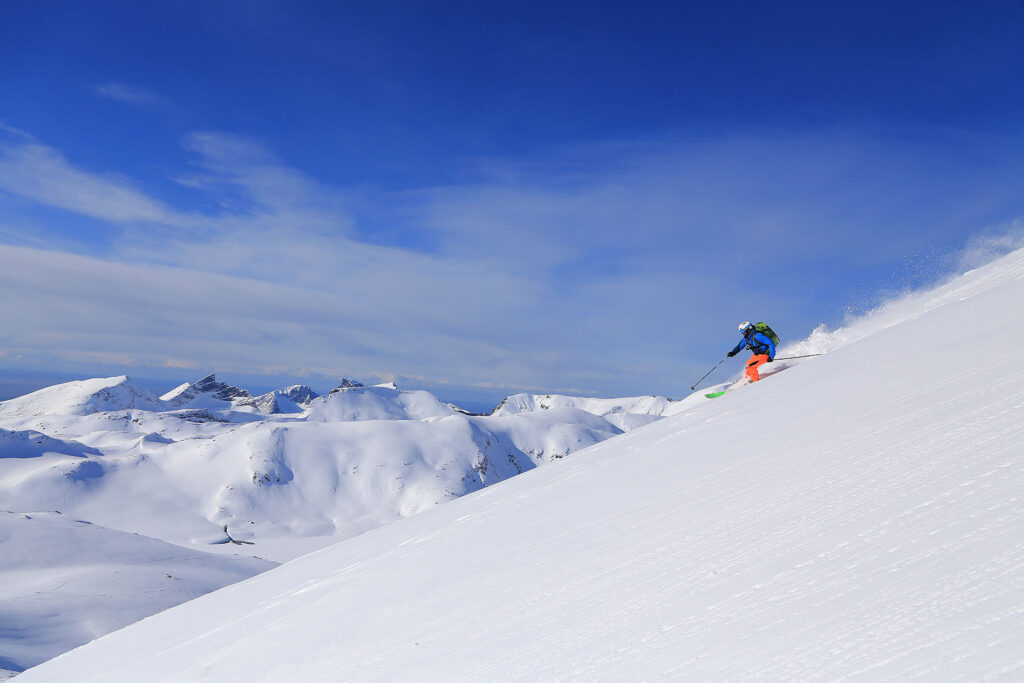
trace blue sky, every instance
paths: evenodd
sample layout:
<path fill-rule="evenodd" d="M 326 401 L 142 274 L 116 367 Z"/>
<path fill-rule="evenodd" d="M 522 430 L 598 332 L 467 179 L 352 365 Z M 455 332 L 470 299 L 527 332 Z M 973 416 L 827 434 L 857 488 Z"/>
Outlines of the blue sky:
<path fill-rule="evenodd" d="M 168 387 L 211 371 L 254 388 L 303 381 L 325 390 L 343 376 L 430 388 L 446 399 L 481 408 L 514 391 L 680 395 L 733 344 L 738 320 L 766 319 L 792 341 L 895 288 L 918 285 L 948 271 L 968 239 L 1018 231 L 1024 210 L 1024 8 L 1018 3 L 589 3 L 38 2 L 5 2 L 0 30 L 0 281 L 7 311 L 0 333 L 0 364 L 7 392 L 56 379 L 126 373 Z"/>

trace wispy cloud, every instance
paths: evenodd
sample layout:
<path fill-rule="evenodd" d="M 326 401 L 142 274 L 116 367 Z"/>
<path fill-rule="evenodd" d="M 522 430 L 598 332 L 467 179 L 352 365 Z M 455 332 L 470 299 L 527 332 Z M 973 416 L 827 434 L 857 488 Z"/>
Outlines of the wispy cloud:
<path fill-rule="evenodd" d="M 103 175 L 82 170 L 73 166 L 57 151 L 34 140 L 19 136 L 8 135 L 6 140 L 0 136 L 0 189 L 51 206 L 105 221 L 116 223 L 143 222 L 183 227 L 195 225 L 195 218 L 176 211 L 138 189 L 127 179 L 113 175 Z"/>
<path fill-rule="evenodd" d="M 410 319 L 412 306 L 399 307 L 401 298 L 408 296 L 421 306 L 430 305 L 432 297 L 418 295 L 404 278 L 423 276 L 424 272 L 394 273 L 404 292 L 375 292 L 358 282 L 342 281 L 334 294 L 185 268 L 123 263 L 40 250 L 0 246 L 0 287 L 17 297 L 7 310 L 11 324 L 4 343 L 8 352 L 48 353 L 75 360 L 110 358 L 133 359 L 131 365 L 166 365 L 168 357 L 226 370 L 251 371 L 256 368 L 295 373 L 301 368 L 324 375 L 358 372 L 365 374 L 415 374 L 419 362 L 430 366 L 436 377 L 449 376 L 465 382 L 464 364 L 479 365 L 482 356 L 501 357 L 504 353 L 492 342 L 474 336 L 469 325 L 465 337 L 453 336 L 450 324 L 430 328 L 431 316 L 451 314 L 442 310 Z"/>
<path fill-rule="evenodd" d="M 99 96 L 107 99 L 135 106 L 151 109 L 170 107 L 171 103 L 156 92 L 142 87 L 121 83 L 110 82 L 98 85 L 94 88 L 94 92 Z"/>
<path fill-rule="evenodd" d="M 814 288 L 840 289 L 853 261 L 886 263 L 884 252 L 906 253 L 911 237 L 899 227 L 910 220 L 948 237 L 981 215 L 950 199 L 955 190 L 979 198 L 980 206 L 1007 206 L 1012 188 L 988 187 L 992 177 L 1011 176 L 1022 164 L 1010 154 L 988 157 L 989 168 L 961 170 L 963 158 L 955 140 L 949 157 L 864 136 L 825 132 L 795 136 L 739 136 L 711 141 L 668 140 L 581 146 L 533 160 L 480 161 L 476 182 L 400 192 L 333 187 L 284 162 L 256 141 L 214 132 L 193 132 L 183 141 L 194 162 L 174 176 L 185 187 L 212 200 L 216 212 L 188 211 L 125 178 L 82 169 L 42 142 L 10 132 L 0 144 L 0 189 L 109 223 L 120 234 L 107 253 L 91 257 L 36 248 L 0 247 L 0 285 L 11 299 L 5 345 L 10 354 L 62 354 L 65 359 L 131 358 L 143 366 L 201 367 L 250 372 L 421 376 L 426 383 L 558 388 L 673 393 L 713 354 L 726 351 L 736 319 L 764 316 L 784 329 L 808 331 L 821 320 L 822 306 Z"/>

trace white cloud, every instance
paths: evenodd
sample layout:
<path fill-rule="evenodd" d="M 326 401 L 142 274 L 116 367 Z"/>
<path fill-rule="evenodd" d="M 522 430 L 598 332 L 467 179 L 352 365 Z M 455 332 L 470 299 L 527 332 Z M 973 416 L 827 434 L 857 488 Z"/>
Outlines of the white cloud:
<path fill-rule="evenodd" d="M 67 358 L 131 358 L 136 365 L 289 374 L 420 376 L 427 383 L 520 387 L 672 393 L 705 369 L 705 355 L 727 351 L 736 320 L 755 316 L 812 327 L 822 319 L 799 272 L 845 266 L 850 258 L 875 259 L 874 250 L 905 250 L 907 236 L 893 226 L 922 210 L 928 222 L 949 208 L 918 202 L 901 205 L 897 189 L 918 163 L 909 155 L 888 156 L 877 142 L 827 135 L 765 140 L 750 136 L 712 143 L 664 142 L 579 147 L 530 163 L 484 162 L 478 182 L 406 192 L 333 187 L 288 166 L 261 145 L 236 136 L 204 132 L 188 135 L 183 144 L 195 155 L 194 170 L 177 178 L 221 207 L 214 213 L 185 212 L 123 179 L 76 168 L 58 152 L 22 135 L 0 144 L 0 188 L 39 202 L 109 222 L 121 233 L 100 259 L 37 248 L 0 247 L 0 286 L 12 301 L 6 325 L 10 353 L 49 353 Z M 372 241 L 361 219 L 366 213 L 405 239 Z M 953 172 L 931 191 L 944 192 L 964 177 Z"/>
<path fill-rule="evenodd" d="M 381 273 L 392 285 L 382 292 L 356 275 L 342 282 L 334 294 L 180 268 L 120 263 L 35 249 L 0 247 L 0 287 L 12 297 L 5 314 L 7 352 L 55 362 L 118 364 L 139 372 L 138 368 L 177 366 L 256 374 L 379 377 L 414 376 L 426 366 L 431 381 L 473 385 L 489 378 L 504 378 L 508 386 L 552 387 L 549 363 L 568 364 L 573 352 L 555 348 L 559 340 L 539 335 L 533 344 L 534 330 L 515 329 L 516 321 L 498 321 L 491 310 L 484 319 L 458 299 L 441 302 L 433 292 L 433 283 L 417 286 L 424 271 Z"/>
<path fill-rule="evenodd" d="M 33 141 L 21 141 L 11 144 L 0 141 L 0 189 L 55 207 L 94 218 L 119 224 L 137 222 L 184 227 L 196 225 L 196 218 L 176 211 L 135 188 L 130 181 L 114 176 L 105 176 L 80 170 L 73 166 L 56 150 Z"/>

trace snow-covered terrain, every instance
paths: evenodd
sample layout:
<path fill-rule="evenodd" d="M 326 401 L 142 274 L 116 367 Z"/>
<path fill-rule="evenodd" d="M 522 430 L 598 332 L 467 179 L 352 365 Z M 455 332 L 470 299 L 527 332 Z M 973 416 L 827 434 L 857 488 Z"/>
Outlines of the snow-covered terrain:
<path fill-rule="evenodd" d="M 0 511 L 0 643 L 0 668 L 15 671 L 65 652 L 72 645 L 81 644 L 152 614 L 273 567 L 274 563 L 247 557 L 218 556 L 184 548 L 150 538 L 107 529 L 54 512 L 25 514 Z"/>
<path fill-rule="evenodd" d="M 816 343 L 832 352 L 711 401 L 698 396 L 677 403 L 671 416 L 414 517 L 371 531 L 139 622 L 22 674 L 24 681 L 479 680 L 1020 680 L 1024 675 L 1024 369 L 1016 356 L 1017 341 L 1024 336 L 1024 255 L 1021 250 L 928 293 L 904 300 L 846 333 L 819 333 Z"/>
<path fill-rule="evenodd" d="M 468 414 L 424 391 L 399 391 L 393 384 L 367 387 L 347 379 L 326 397 L 296 385 L 257 397 L 209 376 L 156 397 L 140 389 L 125 376 L 70 382 L 0 403 L 0 510 L 12 515 L 2 528 L 23 529 L 31 518 L 34 534 L 10 532 L 0 536 L 5 558 L 25 558 L 32 567 L 0 564 L 10 610 L 0 611 L 0 667 L 18 671 L 137 619 L 273 566 L 271 561 L 242 561 L 238 554 L 283 561 L 427 509 L 607 439 L 649 419 L 646 410 L 663 411 L 669 400 L 651 398 L 598 401 L 602 416 L 563 397 L 544 397 L 560 404 L 552 409 L 478 416 Z M 140 547 L 156 553 L 146 562 L 151 571 L 125 583 L 116 600 L 107 600 L 108 583 L 96 582 L 94 591 L 77 591 L 73 607 L 54 611 L 74 577 L 134 575 Z M 39 554 L 39 547 L 75 549 L 103 529 L 106 547 L 124 546 L 99 560 L 72 552 Z M 207 580 L 182 583 L 179 557 L 211 567 Z M 72 522 L 41 524 L 41 519 L 87 521 L 87 526 Z M 47 573 L 69 578 L 40 583 Z"/>
<path fill-rule="evenodd" d="M 605 399 L 548 395 L 517 394 L 506 398 L 491 414 L 500 416 L 517 415 L 543 410 L 571 408 L 580 410 L 600 416 L 625 431 L 645 425 L 677 410 L 678 406 L 669 399 L 662 397 L 648 396 L 613 399 Z"/>
<path fill-rule="evenodd" d="M 71 382 L 0 403 L 0 452 L 29 448 L 34 458 L 13 453 L 0 458 L 0 507 L 16 511 L 58 510 L 102 525 L 202 549 L 225 539 L 225 524 L 235 539 L 254 542 L 253 551 L 278 561 L 410 515 L 603 440 L 663 412 L 668 400 L 652 398 L 596 401 L 606 418 L 563 397 L 545 397 L 558 403 L 552 410 L 497 411 L 493 416 L 471 416 L 423 391 L 401 391 L 391 385 L 365 387 L 346 380 L 344 389 L 319 397 L 306 387 L 297 386 L 257 397 L 210 376 L 156 398 L 135 387 L 127 376 Z"/>

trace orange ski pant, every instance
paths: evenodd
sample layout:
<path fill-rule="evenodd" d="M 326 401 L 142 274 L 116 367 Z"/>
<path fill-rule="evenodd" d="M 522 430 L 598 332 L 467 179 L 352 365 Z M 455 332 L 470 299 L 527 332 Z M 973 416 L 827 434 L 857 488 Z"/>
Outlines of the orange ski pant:
<path fill-rule="evenodd" d="M 758 369 L 759 366 L 767 362 L 769 357 L 766 353 L 759 355 L 753 355 L 747 364 L 745 373 L 748 380 L 752 382 L 756 382 L 760 379 Z"/>

